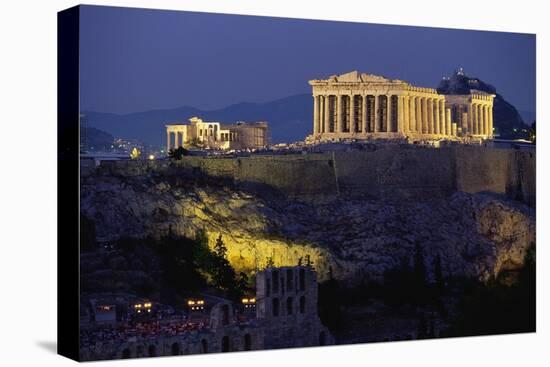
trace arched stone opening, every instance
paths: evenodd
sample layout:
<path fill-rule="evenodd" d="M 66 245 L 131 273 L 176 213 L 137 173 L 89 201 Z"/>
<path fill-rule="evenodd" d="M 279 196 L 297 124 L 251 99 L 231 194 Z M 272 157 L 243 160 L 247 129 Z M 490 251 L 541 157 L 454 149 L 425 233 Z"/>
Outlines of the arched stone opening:
<path fill-rule="evenodd" d="M 288 291 L 291 291 L 293 289 L 293 285 L 294 281 L 293 273 L 292 269 L 287 269 L 286 280 L 287 285 L 286 287 Z"/>
<path fill-rule="evenodd" d="M 301 296 L 299 301 L 299 305 L 300 313 L 305 313 L 305 309 L 306 303 L 305 296 Z"/>
<path fill-rule="evenodd" d="M 225 304 L 222 307 L 222 324 L 224 325 L 228 325 L 230 316 L 229 313 L 229 305 Z"/>
<path fill-rule="evenodd" d="M 156 346 L 154 345 L 149 345 L 148 350 L 148 356 L 151 357 L 155 357 L 157 355 L 156 350 Z"/>
<path fill-rule="evenodd" d="M 293 299 L 292 297 L 288 297 L 286 303 L 286 311 L 287 315 L 292 315 L 293 313 Z"/>
<path fill-rule="evenodd" d="M 244 337 L 244 350 L 246 351 L 251 350 L 252 344 L 252 340 L 251 335 L 247 333 Z"/>
<path fill-rule="evenodd" d="M 279 276 L 279 272 L 280 271 L 276 270 L 272 272 L 272 283 L 273 293 L 278 293 L 279 291 L 279 282 L 280 284 Z"/>
<path fill-rule="evenodd" d="M 274 317 L 278 317 L 279 315 L 279 299 L 277 298 L 273 298 L 272 303 L 272 313 Z"/>
<path fill-rule="evenodd" d="M 201 342 L 201 347 L 202 353 L 208 353 L 208 344 L 206 340 L 207 339 L 202 339 Z"/>
<path fill-rule="evenodd" d="M 305 290 L 305 271 L 302 267 L 299 272 L 299 276 L 300 290 L 303 291 Z"/>

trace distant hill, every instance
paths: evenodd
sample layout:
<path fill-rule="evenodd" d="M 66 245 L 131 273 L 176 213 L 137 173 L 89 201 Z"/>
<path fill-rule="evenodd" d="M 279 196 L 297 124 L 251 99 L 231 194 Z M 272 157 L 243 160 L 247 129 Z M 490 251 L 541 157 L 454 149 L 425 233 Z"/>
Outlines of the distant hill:
<path fill-rule="evenodd" d="M 99 129 L 93 127 L 81 126 L 80 129 L 80 139 L 83 150 L 93 149 L 97 151 L 106 150 L 110 150 L 114 140 L 114 137 L 110 134 L 106 132 Z"/>
<path fill-rule="evenodd" d="M 505 100 L 504 97 L 497 92 L 495 87 L 477 78 L 466 76 L 460 68 L 449 78 L 444 78 L 436 89 L 439 93 L 452 95 L 469 94 L 471 90 L 478 90 L 497 95 L 495 96 L 493 108 L 494 124 L 502 138 L 508 138 L 527 137 L 527 133 L 522 130 L 528 130 L 532 121 L 530 121 L 526 124 L 521 114 L 517 111 L 515 107 Z M 534 113 L 530 117 L 534 117 Z"/>
<path fill-rule="evenodd" d="M 535 112 L 530 111 L 520 110 L 519 112 L 523 119 L 526 124 L 527 122 L 527 125 L 531 125 L 536 119 L 536 115 Z"/>
<path fill-rule="evenodd" d="M 171 122 L 186 122 L 190 117 L 198 116 L 206 120 L 219 121 L 225 123 L 232 123 L 238 121 L 268 121 L 271 129 L 273 143 L 303 140 L 311 131 L 313 108 L 312 98 L 310 94 L 300 94 L 265 103 L 239 103 L 221 109 L 206 111 L 187 106 L 172 109 L 156 110 L 120 115 L 118 114 L 83 111 L 89 125 L 108 132 L 116 137 L 123 137 L 129 139 L 138 139 L 149 144 L 164 145 L 166 141 L 165 124 Z"/>

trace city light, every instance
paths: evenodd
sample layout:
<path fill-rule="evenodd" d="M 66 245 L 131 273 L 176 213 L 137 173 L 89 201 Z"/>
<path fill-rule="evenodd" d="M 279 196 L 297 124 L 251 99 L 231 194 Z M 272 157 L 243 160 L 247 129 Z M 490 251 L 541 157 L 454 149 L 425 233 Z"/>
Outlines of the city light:
<path fill-rule="evenodd" d="M 155 158 L 156 157 L 152 154 L 151 153 L 148 157 L 149 160 L 154 160 Z"/>

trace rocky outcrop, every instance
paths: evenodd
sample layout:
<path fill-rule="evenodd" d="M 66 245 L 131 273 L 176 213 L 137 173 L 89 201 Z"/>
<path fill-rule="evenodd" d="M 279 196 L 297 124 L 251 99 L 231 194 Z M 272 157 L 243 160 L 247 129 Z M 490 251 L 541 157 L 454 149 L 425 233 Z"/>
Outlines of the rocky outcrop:
<path fill-rule="evenodd" d="M 486 279 L 502 270 L 521 266 L 527 249 L 535 240 L 535 214 L 532 208 L 488 194 L 457 193 L 447 198 L 422 201 L 391 202 L 376 200 L 339 198 L 335 201 L 323 203 L 305 203 L 283 197 L 265 197 L 238 189 L 230 185 L 218 185 L 214 182 L 198 183 L 190 179 L 174 179 L 167 176 L 146 175 L 129 177 L 106 175 L 91 175 L 81 178 L 81 213 L 94 222 L 98 241 L 111 241 L 123 236 L 142 237 L 150 235 L 158 238 L 169 233 L 193 236 L 200 230 L 205 230 L 212 246 L 220 233 L 227 246 L 229 260 L 238 270 L 251 271 L 264 266 L 267 258 L 272 258 L 276 265 L 296 265 L 299 259 L 309 254 L 321 279 L 326 278 L 330 267 L 335 277 L 352 282 L 366 277 L 380 279 L 386 270 L 399 266 L 405 261 L 412 261 L 417 243 L 421 247 L 428 272 L 432 272 L 435 258 L 440 257 L 444 274 Z"/>

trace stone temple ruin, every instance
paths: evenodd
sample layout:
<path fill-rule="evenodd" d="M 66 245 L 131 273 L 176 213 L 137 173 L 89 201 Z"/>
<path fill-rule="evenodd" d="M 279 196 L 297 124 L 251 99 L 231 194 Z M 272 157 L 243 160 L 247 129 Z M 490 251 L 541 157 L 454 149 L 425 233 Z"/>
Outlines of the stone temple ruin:
<path fill-rule="evenodd" d="M 437 140 L 456 140 L 463 139 L 479 141 L 493 138 L 493 100 L 495 95 L 472 89 L 468 95 L 440 95 L 435 89 L 414 86 L 402 80 L 391 80 L 380 76 L 353 71 L 340 75 L 333 75 L 326 79 L 309 80 L 314 97 L 313 110 L 313 134 L 308 137 L 307 141 L 316 141 L 378 139 L 406 139 L 410 141 Z"/>
<path fill-rule="evenodd" d="M 256 316 L 241 322 L 235 315 L 233 305 L 229 302 L 221 302 L 212 307 L 208 324 L 198 330 L 186 331 L 177 335 L 163 335 L 144 337 L 133 337 L 121 342 L 119 338 L 81 347 L 81 360 L 132 358 L 226 352 L 329 345 L 334 343 L 334 339 L 328 330 L 320 321 L 317 310 L 318 284 L 316 272 L 309 267 L 301 266 L 268 268 L 256 274 Z"/>

